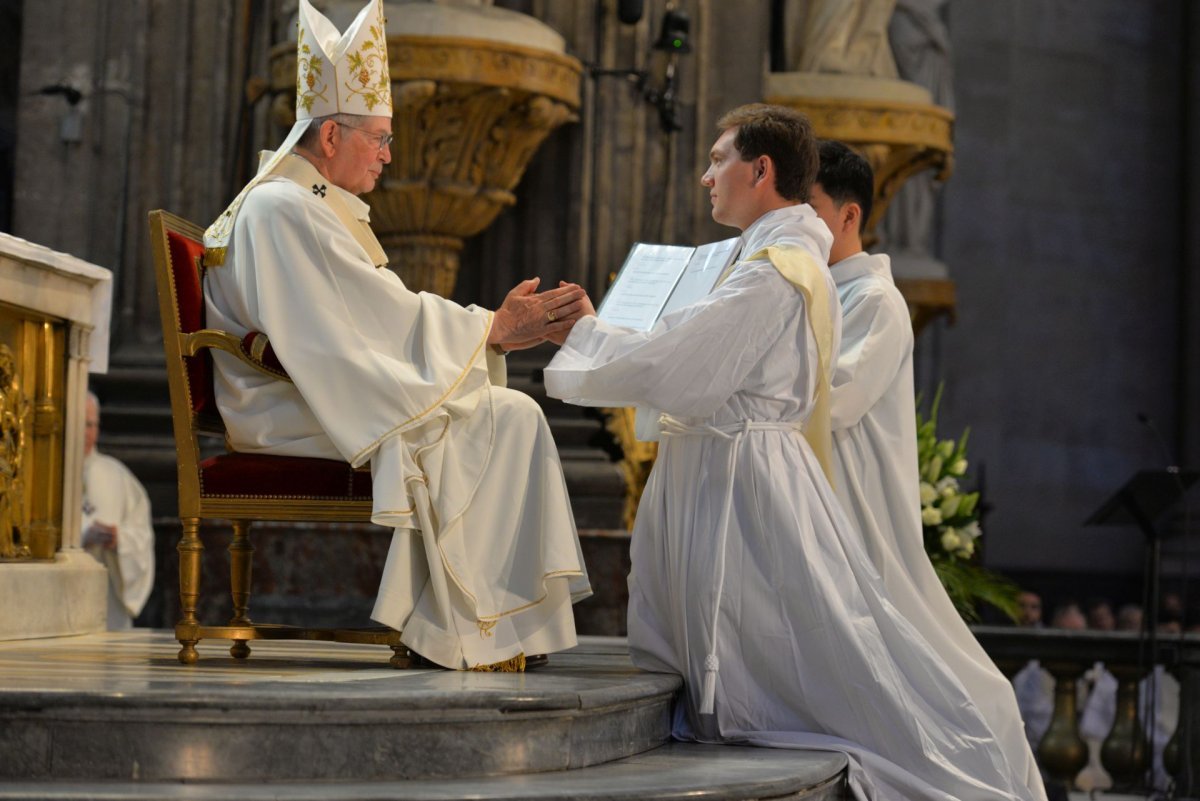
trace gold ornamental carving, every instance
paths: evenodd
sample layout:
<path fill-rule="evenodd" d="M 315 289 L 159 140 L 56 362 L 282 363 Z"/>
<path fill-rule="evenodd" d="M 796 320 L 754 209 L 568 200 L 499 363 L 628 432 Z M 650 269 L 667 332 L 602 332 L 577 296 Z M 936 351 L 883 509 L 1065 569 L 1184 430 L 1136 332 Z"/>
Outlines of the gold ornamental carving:
<path fill-rule="evenodd" d="M 574 118 L 579 106 L 581 64 L 571 57 L 512 44 L 456 37 L 389 36 L 388 49 L 394 112 L 392 158 L 377 189 L 365 196 L 371 207 L 372 227 L 389 256 L 389 262 L 411 288 L 449 296 L 454 290 L 463 240 L 486 229 L 504 208 L 516 203 L 513 192 L 534 153 L 552 131 Z M 281 43 L 272 53 L 275 120 L 281 125 L 291 125 L 295 86 L 295 45 Z"/>
<path fill-rule="evenodd" d="M 27 310 L 0 304 L 0 560 L 27 559 L 53 559 L 59 547 L 62 521 L 63 422 L 65 371 L 65 330 L 63 324 Z"/>
<path fill-rule="evenodd" d="M 632 531 L 641 497 L 658 454 L 658 443 L 638 440 L 635 434 L 636 409 L 624 407 L 620 408 L 606 408 L 602 410 L 606 419 L 606 427 L 622 450 L 622 458 L 619 464 L 626 486 L 626 494 L 623 512 L 623 523 L 626 529 Z"/>
<path fill-rule="evenodd" d="M 20 539 L 20 533 L 27 526 L 27 508 L 23 469 L 24 455 L 26 448 L 26 434 L 31 406 L 22 389 L 14 354 L 6 344 L 0 344 L 0 559 L 17 559 L 31 557 L 30 549 Z"/>
<path fill-rule="evenodd" d="M 875 188 L 872 211 L 863 232 L 864 245 L 870 248 L 878 239 L 875 231 L 896 193 L 910 177 L 926 170 L 934 170 L 938 181 L 949 179 L 954 167 L 953 131 L 954 117 L 949 110 L 935 105 L 855 98 L 774 96 L 766 101 L 795 108 L 809 116 L 817 137 L 842 141 L 856 148 L 869 162 L 874 170 Z M 898 279 L 896 283 L 908 303 L 915 335 L 935 319 L 945 315 L 953 322 L 956 302 L 955 284 L 949 279 Z"/>
<path fill-rule="evenodd" d="M 868 159 L 875 173 L 875 195 L 873 209 L 864 231 L 865 244 L 873 244 L 876 239 L 874 231 L 896 192 L 910 176 L 927 169 L 936 170 L 938 180 L 945 181 L 953 170 L 953 113 L 939 106 L 864 99 L 812 97 L 769 97 L 766 101 L 794 108 L 808 115 L 818 138 L 839 140 L 855 147 Z"/>

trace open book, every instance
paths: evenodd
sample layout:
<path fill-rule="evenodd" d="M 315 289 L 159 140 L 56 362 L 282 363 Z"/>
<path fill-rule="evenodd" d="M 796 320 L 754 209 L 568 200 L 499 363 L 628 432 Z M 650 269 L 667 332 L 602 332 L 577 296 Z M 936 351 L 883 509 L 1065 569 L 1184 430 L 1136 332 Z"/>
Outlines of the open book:
<path fill-rule="evenodd" d="M 642 331 L 650 330 L 660 317 L 699 300 L 710 292 L 737 254 L 740 238 L 733 238 L 696 247 L 636 243 L 631 249 L 619 273 L 601 302 L 597 315 L 606 322 Z"/>
<path fill-rule="evenodd" d="M 614 282 L 605 295 L 597 312 L 598 317 L 610 323 L 642 331 L 650 330 L 662 316 L 698 301 L 710 292 L 739 253 L 740 237 L 694 247 L 636 243 L 630 251 Z M 640 406 L 636 408 L 634 434 L 639 441 L 655 441 L 659 438 L 658 411 Z"/>

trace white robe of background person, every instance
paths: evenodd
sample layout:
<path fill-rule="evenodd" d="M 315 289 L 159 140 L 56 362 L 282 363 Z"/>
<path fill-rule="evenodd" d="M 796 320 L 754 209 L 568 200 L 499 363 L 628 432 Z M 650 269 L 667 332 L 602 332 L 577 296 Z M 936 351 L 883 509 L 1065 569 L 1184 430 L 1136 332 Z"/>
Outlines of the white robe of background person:
<path fill-rule="evenodd" d="M 349 213 L 366 230 L 368 207 L 363 201 L 326 181 L 305 159 L 293 153 L 283 160 L 284 174 L 266 178 L 249 192 L 239 212 L 224 264 L 206 272 L 207 324 L 241 336 L 249 330 L 264 331 L 294 384 L 265 376 L 225 354 L 215 353 L 217 402 L 236 451 L 340 459 L 356 466 L 370 462 L 373 479 L 373 522 L 396 528 L 372 618 L 402 632 L 402 642 L 447 668 L 467 668 L 572 647 L 576 642 L 571 603 L 590 593 L 559 458 L 544 417 L 531 397 L 499 386 L 503 363 L 486 345 L 493 313 L 478 307 L 465 308 L 430 293 L 414 293 L 390 270 L 378 267 L 344 221 Z"/>
<path fill-rule="evenodd" d="M 833 379 L 831 410 L 836 492 L 846 512 L 861 533 L 866 549 L 883 580 L 888 598 L 929 643 L 964 686 L 1035 797 L 1045 799 L 1045 791 L 1027 739 L 1013 688 L 976 640 L 948 597 L 925 551 L 921 524 L 913 368 L 913 334 L 908 306 L 892 279 L 889 256 L 858 253 L 831 266 L 842 309 L 842 338 Z"/>
<path fill-rule="evenodd" d="M 116 528 L 116 553 L 99 548 L 88 548 L 108 570 L 107 627 L 109 631 L 131 629 L 133 620 L 142 610 L 152 589 L 155 569 L 154 538 L 150 505 L 145 489 L 129 469 L 118 460 L 93 449 L 83 460 L 83 506 L 80 530 L 86 533 L 95 523 Z"/>
<path fill-rule="evenodd" d="M 640 504 L 632 540 L 628 631 L 632 658 L 643 669 L 682 674 L 687 693 L 675 710 L 674 735 L 680 739 L 843 751 L 851 756 L 851 784 L 860 799 L 964 801 L 968 799 L 1029 799 L 970 697 L 934 651 L 888 600 L 883 584 L 804 436 L 781 428 L 746 431 L 735 454 L 732 441 L 716 435 L 665 436 Z M 760 259 L 742 262 L 703 300 L 665 316 L 648 332 L 634 332 L 590 317 L 579 321 L 544 374 L 548 395 L 584 405 L 654 407 L 699 432 L 703 424 L 735 430 L 746 421 L 800 424 L 812 411 L 818 378 L 817 348 L 802 295 L 770 262 Z M 743 260 L 767 246 L 800 248 L 819 261 L 836 325 L 837 291 L 825 267 L 831 235 L 807 204 L 771 211 L 744 231 Z M 721 558 L 726 568 L 716 628 L 715 715 L 700 714 L 708 654 L 714 643 L 713 607 Z M 726 493 L 733 491 L 724 551 L 718 554 L 719 530 Z"/>

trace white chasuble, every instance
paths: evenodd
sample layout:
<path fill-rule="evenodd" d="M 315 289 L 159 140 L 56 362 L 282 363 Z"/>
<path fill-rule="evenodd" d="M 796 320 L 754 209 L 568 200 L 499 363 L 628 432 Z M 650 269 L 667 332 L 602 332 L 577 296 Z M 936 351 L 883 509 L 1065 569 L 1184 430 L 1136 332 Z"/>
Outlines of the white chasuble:
<path fill-rule="evenodd" d="M 818 392 L 820 350 L 803 294 L 771 260 L 745 260 L 703 300 L 665 316 L 648 333 L 619 328 L 590 317 L 579 321 L 544 375 L 549 395 L 589 406 L 641 405 L 661 410 L 662 445 L 639 507 L 631 548 L 629 639 L 633 662 L 644 669 L 678 673 L 685 678 L 686 693 L 675 708 L 674 735 L 680 739 L 845 751 L 851 758 L 851 785 L 859 799 L 1029 799 L 1020 775 L 1008 764 L 995 736 L 962 685 L 916 629 L 898 612 L 800 428 L 811 418 Z M 820 335 L 838 349 L 840 314 L 833 279 L 825 268 L 831 235 L 808 205 L 799 205 L 767 213 L 744 232 L 742 253 L 753 255 L 766 248 L 801 249 L 822 267 L 832 330 Z"/>
<path fill-rule="evenodd" d="M 403 632 L 402 640 L 423 656 L 448 667 L 465 668 L 572 647 L 576 641 L 570 604 L 590 593 L 561 467 L 547 423 L 532 398 L 502 387 L 504 362 L 486 347 L 492 312 L 408 290 L 393 271 L 377 268 L 358 230 L 347 229 L 347 211 L 365 227 L 368 208 L 361 200 L 329 183 L 299 155 L 292 155 L 288 173 L 264 179 L 244 198 L 223 266 L 209 268 L 205 288 L 209 325 L 242 336 L 249 330 L 263 331 L 294 383 L 272 379 L 221 353 L 215 353 L 217 401 L 233 448 L 238 451 L 341 459 L 356 466 L 370 462 L 373 479 L 373 522 L 396 528 L 372 618 Z"/>
<path fill-rule="evenodd" d="M 117 459 L 94 450 L 84 457 L 81 531 L 85 533 L 95 524 L 116 528 L 116 549 L 87 548 L 108 569 L 109 587 L 107 606 L 107 629 L 112 630 L 129 629 L 144 606 L 152 589 L 155 569 L 154 536 L 149 500 L 145 489 L 129 469 Z"/>
<path fill-rule="evenodd" d="M 1013 687 L 990 659 L 953 606 L 925 552 L 921 523 L 912 353 L 913 335 L 907 303 L 893 283 L 888 256 L 858 253 L 831 266 L 843 312 L 841 347 L 833 382 L 831 414 L 836 475 L 835 488 L 844 510 L 861 533 L 867 551 L 883 580 L 889 598 L 957 676 L 989 724 L 1018 775 L 1023 776 L 1031 797 L 1045 798 L 1043 783 L 1027 740 Z"/>

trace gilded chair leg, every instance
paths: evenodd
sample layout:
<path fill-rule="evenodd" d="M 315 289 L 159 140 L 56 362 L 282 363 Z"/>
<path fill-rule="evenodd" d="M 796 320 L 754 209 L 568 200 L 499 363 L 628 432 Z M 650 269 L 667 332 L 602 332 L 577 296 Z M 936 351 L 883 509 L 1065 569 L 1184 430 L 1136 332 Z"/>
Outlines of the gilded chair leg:
<path fill-rule="evenodd" d="M 182 647 L 178 654 L 179 661 L 184 664 L 194 664 L 199 660 L 195 645 L 199 642 L 198 631 L 199 625 L 196 613 L 196 608 L 199 594 L 201 559 L 204 549 L 199 537 L 200 518 L 181 518 L 182 528 L 182 536 L 177 548 L 179 555 L 179 575 L 180 601 L 182 616 L 175 629 L 176 637 Z"/>
<path fill-rule="evenodd" d="M 390 646 L 394 652 L 389 661 L 390 666 L 396 669 L 409 669 L 412 665 L 412 660 L 410 652 L 406 646 L 398 644 L 394 644 Z"/>
<path fill-rule="evenodd" d="M 233 522 L 233 539 L 229 546 L 233 616 L 230 622 L 230 626 L 250 626 L 251 622 L 247 614 L 248 601 L 250 596 L 253 547 L 249 538 L 250 521 L 237 520 Z M 246 640 L 235 639 L 230 649 L 231 656 L 237 659 L 245 659 L 250 655 L 250 649 Z"/>

